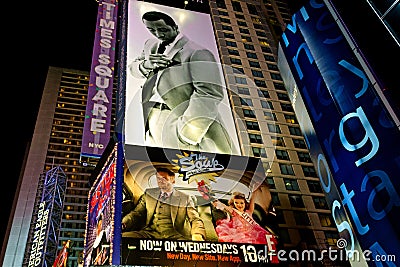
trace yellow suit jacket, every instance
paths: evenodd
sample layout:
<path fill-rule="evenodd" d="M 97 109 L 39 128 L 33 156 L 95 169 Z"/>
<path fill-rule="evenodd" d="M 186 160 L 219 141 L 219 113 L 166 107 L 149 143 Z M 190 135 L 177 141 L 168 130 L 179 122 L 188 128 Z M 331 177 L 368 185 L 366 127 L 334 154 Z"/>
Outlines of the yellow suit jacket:
<path fill-rule="evenodd" d="M 189 239 L 191 239 L 192 234 L 201 234 L 205 240 L 206 234 L 203 222 L 198 213 L 190 196 L 175 189 L 170 197 L 171 209 L 171 216 L 174 229 L 181 234 Z M 145 190 L 144 194 L 140 198 L 136 208 L 122 218 L 122 223 L 125 223 L 127 229 L 137 226 L 139 221 L 145 221 L 145 226 L 149 225 L 154 215 L 154 214 L 160 193 L 160 188 L 151 188 Z"/>

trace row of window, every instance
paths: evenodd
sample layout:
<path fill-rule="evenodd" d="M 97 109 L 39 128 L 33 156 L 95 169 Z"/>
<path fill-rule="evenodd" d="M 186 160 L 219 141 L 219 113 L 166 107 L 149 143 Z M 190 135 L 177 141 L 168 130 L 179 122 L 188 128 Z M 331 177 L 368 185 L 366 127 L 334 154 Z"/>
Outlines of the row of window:
<path fill-rule="evenodd" d="M 283 180 L 286 190 L 293 191 L 300 191 L 298 184 L 298 182 L 296 179 L 288 178 L 283 178 Z M 310 192 L 313 193 L 323 193 L 323 190 L 319 181 L 313 180 L 306 180 L 307 185 Z M 267 177 L 266 180 L 268 184 L 270 189 L 276 189 L 274 178 L 275 177 Z"/>
<path fill-rule="evenodd" d="M 280 100 L 285 101 L 289 101 L 290 103 L 290 99 L 287 93 L 285 92 L 276 92 L 277 98 Z M 260 97 L 266 98 L 270 98 L 270 96 L 269 91 L 261 89 L 259 89 L 257 90 L 259 98 Z M 241 94 L 246 95 L 250 95 L 250 91 L 248 87 L 239 86 L 238 89 L 238 93 Z"/>
<path fill-rule="evenodd" d="M 284 141 L 283 137 L 279 136 L 270 136 L 272 145 L 275 146 L 286 147 L 285 141 Z M 304 140 L 302 139 L 291 138 L 292 141 L 295 148 L 306 149 L 307 149 L 307 146 Z"/>
<path fill-rule="evenodd" d="M 258 15 L 258 9 L 255 5 L 248 3 L 244 3 L 242 4 L 246 4 L 247 9 L 249 14 L 254 15 Z M 243 13 L 243 10 L 240 2 L 236 1 L 232 1 L 232 5 L 233 11 Z M 225 9 L 227 9 L 226 5 L 224 1 L 225 0 L 217 0 L 216 3 L 218 8 Z M 236 14 L 241 18 L 243 17 L 239 16 L 242 14 Z"/>
<path fill-rule="evenodd" d="M 298 194 L 280 194 L 283 195 L 287 195 L 291 207 L 300 208 L 305 208 L 304 202 L 302 198 L 302 195 Z M 312 196 L 313 204 L 316 209 L 320 209 L 329 210 L 329 207 L 326 198 L 323 196 Z M 280 198 L 276 192 L 271 192 L 272 200 L 273 205 L 276 207 L 281 206 Z"/>

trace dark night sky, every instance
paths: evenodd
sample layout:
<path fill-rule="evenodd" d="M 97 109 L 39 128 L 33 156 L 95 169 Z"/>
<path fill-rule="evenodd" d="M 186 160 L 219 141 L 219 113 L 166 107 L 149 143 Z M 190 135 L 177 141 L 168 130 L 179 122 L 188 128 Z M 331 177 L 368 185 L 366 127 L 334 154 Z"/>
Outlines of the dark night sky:
<path fill-rule="evenodd" d="M 4 13 L 9 13 L 7 21 L 2 21 L 3 29 L 2 37 L 3 57 L 8 64 L 2 66 L 7 70 L 2 76 L 4 80 L 2 90 L 5 95 L 2 106 L 3 148 L 3 167 L 6 171 L 3 176 L 3 189 L 0 195 L 1 204 L 0 246 L 2 244 L 21 168 L 26 147 L 32 136 L 47 72 L 49 66 L 71 68 L 86 71 L 90 70 L 93 42 L 95 30 L 98 4 L 95 0 L 75 0 L 63 1 L 45 0 L 43 1 L 26 1 L 22 2 L 12 1 L 3 9 Z"/>

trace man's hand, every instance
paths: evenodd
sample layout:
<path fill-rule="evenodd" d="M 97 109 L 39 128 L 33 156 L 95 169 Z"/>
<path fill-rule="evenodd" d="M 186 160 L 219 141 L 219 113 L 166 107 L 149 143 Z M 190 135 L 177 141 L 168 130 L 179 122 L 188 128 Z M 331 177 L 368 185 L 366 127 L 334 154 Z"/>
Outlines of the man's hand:
<path fill-rule="evenodd" d="M 192 236 L 192 240 L 195 241 L 204 241 L 204 239 L 202 235 L 200 234 L 193 234 Z"/>
<path fill-rule="evenodd" d="M 171 60 L 169 58 L 162 54 L 150 54 L 148 60 L 143 61 L 143 67 L 147 69 L 153 69 L 164 68 L 169 67 L 167 66 L 171 64 Z"/>

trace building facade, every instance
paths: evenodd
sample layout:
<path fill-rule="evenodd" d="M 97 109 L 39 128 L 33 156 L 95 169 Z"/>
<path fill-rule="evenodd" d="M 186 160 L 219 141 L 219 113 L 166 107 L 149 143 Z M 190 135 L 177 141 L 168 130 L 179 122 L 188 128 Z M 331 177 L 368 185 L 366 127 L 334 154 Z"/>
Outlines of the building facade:
<path fill-rule="evenodd" d="M 87 90 L 89 82 L 89 72 L 53 67 L 49 67 L 48 73 L 33 135 L 22 177 L 20 189 L 16 195 L 17 200 L 10 230 L 5 241 L 6 248 L 4 253 L 3 266 L 28 266 L 30 250 L 32 243 L 29 239 L 34 230 L 34 226 L 31 220 L 33 215 L 37 210 L 35 203 L 38 191 L 44 185 L 40 183 L 40 177 L 55 166 L 59 166 L 64 172 L 67 178 L 67 183 L 65 193 L 63 197 L 63 212 L 58 236 L 59 248 L 69 240 L 74 244 L 70 251 L 69 266 L 77 266 L 77 262 L 83 251 L 83 240 L 86 221 L 87 197 L 90 186 L 89 179 L 92 168 L 79 164 L 82 134 L 86 105 Z"/>

